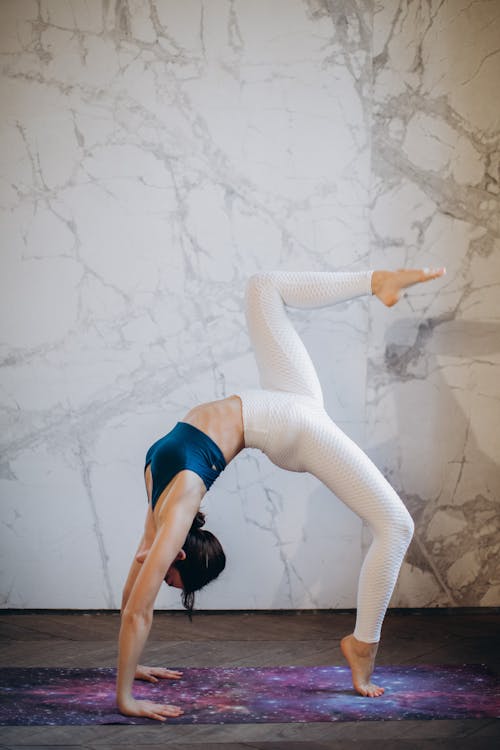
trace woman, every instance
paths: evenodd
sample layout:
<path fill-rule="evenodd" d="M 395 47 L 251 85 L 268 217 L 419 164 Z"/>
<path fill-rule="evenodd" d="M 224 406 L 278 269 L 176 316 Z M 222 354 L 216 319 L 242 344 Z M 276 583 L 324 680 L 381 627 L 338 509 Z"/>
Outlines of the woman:
<path fill-rule="evenodd" d="M 364 452 L 334 424 L 325 411 L 320 383 L 307 351 L 285 312 L 285 305 L 306 308 L 321 307 L 372 293 L 388 306 L 395 305 L 405 287 L 444 275 L 444 269 L 346 272 L 270 272 L 253 275 L 246 286 L 246 309 L 248 324 L 260 374 L 261 390 L 249 390 L 193 408 L 174 429 L 150 448 L 146 456 L 145 479 L 149 502 L 144 532 L 123 592 L 117 683 L 117 704 L 121 713 L 164 720 L 184 713 L 177 707 L 132 698 L 133 678 L 155 681 L 159 678 L 180 679 L 180 672 L 137 666 L 151 626 L 154 602 L 162 582 L 183 590 L 183 603 L 191 613 L 195 591 L 217 577 L 225 565 L 224 553 L 216 537 L 200 528 L 204 517 L 198 512 L 202 498 L 220 472 L 245 447 L 259 448 L 277 465 L 288 470 L 312 473 L 369 525 L 373 539 L 360 571 L 355 630 L 341 640 L 341 649 L 351 669 L 354 688 L 363 696 L 379 697 L 385 690 L 371 682 L 382 622 L 415 526 L 400 498 Z"/>

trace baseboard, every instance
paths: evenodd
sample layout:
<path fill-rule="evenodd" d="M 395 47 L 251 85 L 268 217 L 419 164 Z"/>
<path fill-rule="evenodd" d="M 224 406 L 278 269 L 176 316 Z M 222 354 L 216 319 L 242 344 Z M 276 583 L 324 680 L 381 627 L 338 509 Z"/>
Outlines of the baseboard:
<path fill-rule="evenodd" d="M 219 609 L 207 610 L 195 610 L 194 614 L 206 616 L 215 615 L 240 616 L 245 615 L 325 615 L 329 614 L 342 615 L 355 615 L 356 609 L 253 609 L 223 610 Z M 386 616 L 396 615 L 415 616 L 449 616 L 466 615 L 495 615 L 500 613 L 500 607 L 467 607 L 393 608 L 388 608 Z M 47 608 L 0 608 L 0 616 L 13 615 L 120 615 L 120 611 L 116 609 L 81 609 Z M 185 609 L 165 610 L 155 609 L 155 615 L 171 615 L 186 616 Z"/>

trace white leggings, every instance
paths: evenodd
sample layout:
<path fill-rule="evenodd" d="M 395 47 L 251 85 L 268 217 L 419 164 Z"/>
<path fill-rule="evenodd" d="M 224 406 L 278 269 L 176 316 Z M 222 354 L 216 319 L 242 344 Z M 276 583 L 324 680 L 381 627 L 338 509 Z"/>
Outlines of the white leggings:
<path fill-rule="evenodd" d="M 361 568 L 358 587 L 355 638 L 368 643 L 378 642 L 384 616 L 414 529 L 413 521 L 398 495 L 369 458 L 330 418 L 324 409 L 321 387 L 313 364 L 303 343 L 286 314 L 285 305 L 300 308 L 317 308 L 371 293 L 371 271 L 355 272 L 275 272 L 258 273 L 249 279 L 246 290 L 246 310 L 249 330 L 259 370 L 261 389 L 238 392 L 242 402 L 245 446 L 260 449 L 277 465 L 287 470 L 312 473 L 369 525 L 373 538 Z"/>

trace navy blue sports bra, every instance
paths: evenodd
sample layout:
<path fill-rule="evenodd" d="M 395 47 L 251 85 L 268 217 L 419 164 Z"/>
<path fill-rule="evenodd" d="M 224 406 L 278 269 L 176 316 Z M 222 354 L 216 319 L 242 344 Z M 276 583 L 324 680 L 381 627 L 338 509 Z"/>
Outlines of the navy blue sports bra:
<path fill-rule="evenodd" d="M 214 441 L 206 434 L 196 427 L 185 422 L 178 422 L 172 430 L 153 444 L 147 451 L 145 462 L 145 470 L 150 463 L 153 484 L 152 495 L 152 505 L 153 509 L 162 492 L 175 475 L 186 468 L 193 471 L 200 476 L 208 490 L 212 484 L 227 465 L 223 453 Z"/>

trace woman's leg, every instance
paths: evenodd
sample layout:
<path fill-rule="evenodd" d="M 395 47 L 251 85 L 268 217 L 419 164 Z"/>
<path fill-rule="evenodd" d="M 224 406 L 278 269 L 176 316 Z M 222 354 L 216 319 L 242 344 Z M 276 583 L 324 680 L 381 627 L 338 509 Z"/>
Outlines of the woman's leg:
<path fill-rule="evenodd" d="M 398 575 L 399 569 L 413 532 L 413 522 L 402 502 L 387 481 L 363 451 L 334 424 L 323 409 L 311 409 L 310 427 L 300 430 L 297 448 L 302 467 L 294 469 L 308 471 L 317 477 L 370 526 L 373 540 L 362 566 L 359 580 L 356 627 L 353 635 L 342 639 L 342 649 L 351 667 L 355 688 L 364 695 L 377 696 L 384 691 L 370 682 L 382 622 Z M 254 348 L 263 388 L 308 396 L 322 406 L 323 402 L 321 388 L 313 365 L 303 343 L 287 317 L 284 305 L 307 308 L 321 307 L 373 292 L 388 307 L 397 302 L 404 288 L 443 275 L 445 269 L 402 269 L 395 272 L 388 271 L 332 273 L 328 272 L 272 272 L 255 275 L 249 280 L 246 297 L 248 326 Z"/>
<path fill-rule="evenodd" d="M 265 389 L 284 391 L 308 396 L 323 404 L 323 398 L 320 383 L 313 364 L 303 343 L 287 315 L 285 305 L 298 308 L 317 308 L 327 306 L 362 295 L 371 294 L 371 271 L 355 272 L 314 272 L 274 271 L 256 274 L 249 279 L 246 290 L 246 310 L 249 332 L 259 370 L 261 387 Z"/>
<path fill-rule="evenodd" d="M 322 404 L 323 400 L 321 388 L 314 366 L 302 341 L 287 315 L 285 306 L 308 309 L 328 306 L 360 296 L 375 294 L 386 306 L 391 306 L 397 302 L 404 288 L 442 275 L 445 269 L 401 269 L 397 271 L 378 271 L 326 272 L 274 271 L 255 274 L 248 280 L 245 299 L 248 328 L 260 374 L 261 388 L 300 394 L 311 397 Z"/>
<path fill-rule="evenodd" d="M 358 583 L 356 624 L 353 635 L 344 640 L 342 649 L 352 668 L 354 686 L 363 695 L 378 696 L 384 690 L 372 684 L 370 680 L 382 624 L 403 560 L 414 530 L 413 520 L 396 492 L 369 458 L 329 417 L 323 409 L 322 413 L 314 412 L 308 431 L 301 437 L 301 452 L 305 469 L 316 477 L 353 511 L 367 523 L 372 535 L 372 541 L 362 564 Z M 359 651 L 359 659 L 354 651 Z"/>

